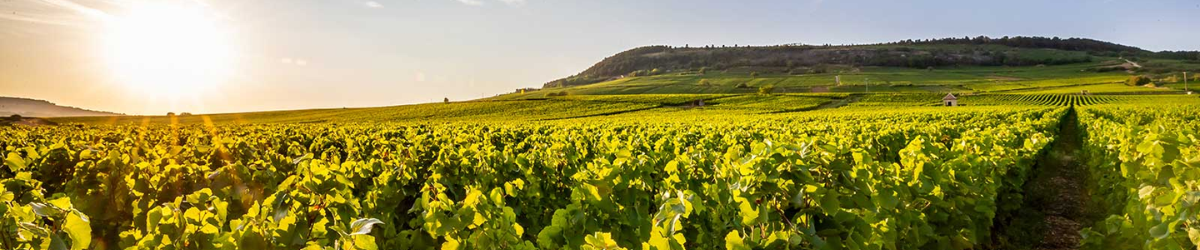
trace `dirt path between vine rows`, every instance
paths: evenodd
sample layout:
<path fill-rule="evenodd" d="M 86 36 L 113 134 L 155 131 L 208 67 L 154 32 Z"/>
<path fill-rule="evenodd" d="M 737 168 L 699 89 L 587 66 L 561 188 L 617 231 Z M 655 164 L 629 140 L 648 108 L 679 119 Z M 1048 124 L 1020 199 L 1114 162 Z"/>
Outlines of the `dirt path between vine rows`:
<path fill-rule="evenodd" d="M 1092 207 L 1088 173 L 1083 159 L 1079 158 L 1082 141 L 1074 108 L 1072 108 L 1060 124 L 1058 135 L 1050 150 L 1039 159 L 1023 189 L 1024 199 L 1021 208 L 1006 215 L 997 216 L 995 249 L 1078 249 L 1081 238 L 1078 230 L 1091 226 L 1094 221 Z"/>

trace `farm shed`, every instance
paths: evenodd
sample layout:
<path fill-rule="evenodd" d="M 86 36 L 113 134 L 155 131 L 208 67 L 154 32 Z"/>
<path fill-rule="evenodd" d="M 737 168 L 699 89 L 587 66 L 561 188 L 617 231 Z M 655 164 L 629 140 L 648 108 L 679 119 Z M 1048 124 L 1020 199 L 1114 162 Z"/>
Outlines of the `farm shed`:
<path fill-rule="evenodd" d="M 957 104 L 958 98 L 951 93 L 948 94 L 948 95 L 943 98 L 942 103 L 946 106 L 957 106 Z"/>

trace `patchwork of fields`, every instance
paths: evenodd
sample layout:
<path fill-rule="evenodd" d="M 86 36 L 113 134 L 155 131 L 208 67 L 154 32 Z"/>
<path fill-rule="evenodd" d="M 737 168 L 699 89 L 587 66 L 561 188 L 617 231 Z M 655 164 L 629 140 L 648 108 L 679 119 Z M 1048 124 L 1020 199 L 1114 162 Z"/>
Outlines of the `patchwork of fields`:
<path fill-rule="evenodd" d="M 922 69 L 881 67 L 844 67 L 826 72 L 810 73 L 761 68 L 734 68 L 723 70 L 669 72 L 650 76 L 626 77 L 588 85 L 513 93 L 490 98 L 494 100 L 511 100 L 544 98 L 556 94 L 567 93 L 577 95 L 604 95 L 726 93 L 756 93 L 760 87 L 769 86 L 777 93 L 798 93 L 821 92 L 846 93 L 944 93 L 948 92 L 986 94 L 1076 94 L 1086 91 L 1093 94 L 1168 93 L 1180 93 L 1183 86 L 1178 77 L 1175 82 L 1158 82 L 1163 86 L 1172 86 L 1173 89 L 1123 85 L 1131 74 L 1123 71 L 1091 72 L 1098 68 L 1114 67 L 1124 61 L 1114 58 L 1099 58 L 1095 62 L 1033 67 L 955 67 Z M 1181 67 L 1200 68 L 1198 64 L 1166 60 L 1158 60 L 1164 63 L 1177 63 Z"/>
<path fill-rule="evenodd" d="M 1200 99 L 1193 95 L 1086 95 L 990 93 L 958 96 L 960 107 L 941 107 L 942 94 L 813 93 L 764 95 L 738 94 L 583 95 L 364 108 L 162 117 L 53 118 L 62 125 L 0 127 L 0 154 L 6 157 L 1 171 L 2 248 L 142 249 L 176 248 L 187 249 L 637 249 L 967 249 L 1015 243 L 1004 229 L 1023 207 L 1027 181 L 1041 173 L 1042 160 L 1060 138 L 1084 138 L 1079 154 L 1089 177 L 1097 218 L 1075 233 L 1087 237 L 1078 244 L 1097 249 L 1124 248 L 1173 249 L 1196 248 L 1200 146 L 1195 142 Z M 1078 134 L 1067 134 L 1060 127 L 1066 122 L 1079 123 Z"/>

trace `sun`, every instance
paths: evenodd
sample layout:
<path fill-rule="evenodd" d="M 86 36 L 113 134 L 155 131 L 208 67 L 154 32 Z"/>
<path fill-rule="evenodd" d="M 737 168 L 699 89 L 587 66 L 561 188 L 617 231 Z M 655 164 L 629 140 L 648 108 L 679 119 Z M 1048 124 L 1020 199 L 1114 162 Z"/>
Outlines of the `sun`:
<path fill-rule="evenodd" d="M 147 2 L 133 1 L 125 13 L 114 16 L 107 20 L 103 41 L 104 57 L 116 80 L 122 84 L 135 90 L 149 94 L 177 97 L 214 88 L 231 77 L 234 60 L 234 53 L 228 31 L 221 26 L 220 19 L 206 8 L 191 1 L 161 1 Z"/>

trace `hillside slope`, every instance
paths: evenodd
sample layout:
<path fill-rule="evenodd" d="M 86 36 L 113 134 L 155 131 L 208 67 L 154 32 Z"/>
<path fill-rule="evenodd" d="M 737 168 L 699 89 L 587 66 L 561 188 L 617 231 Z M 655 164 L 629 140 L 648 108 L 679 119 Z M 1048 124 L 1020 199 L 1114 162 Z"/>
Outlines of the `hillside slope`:
<path fill-rule="evenodd" d="M 773 71 L 795 73 L 824 73 L 837 66 L 862 67 L 896 67 L 922 69 L 933 67 L 1058 65 L 1092 62 L 1098 57 L 1114 58 L 1121 57 L 1134 58 L 1183 59 L 1200 60 L 1200 52 L 1151 52 L 1135 47 L 1083 38 L 1010 37 L 992 38 L 982 36 L 973 38 L 954 38 L 923 40 L 912 40 L 866 45 L 788 45 L 745 47 L 708 46 L 692 47 L 649 46 L 632 49 L 606 58 L 578 74 L 542 84 L 544 88 L 578 86 L 613 80 L 630 76 L 641 76 L 679 71 L 718 70 L 750 68 L 760 71 Z"/>
<path fill-rule="evenodd" d="M 686 94 L 738 94 L 757 93 L 764 90 L 773 93 L 932 93 L 1014 93 L 1077 94 L 1085 92 L 1096 94 L 1138 94 L 1182 92 L 1185 87 L 1181 72 L 1200 72 L 1200 61 L 1161 59 L 1143 59 L 1144 65 L 1156 65 L 1142 68 L 1124 67 L 1126 61 L 1110 57 L 1094 57 L 1093 62 L 1043 66 L 983 66 L 935 67 L 923 69 L 900 67 L 858 67 L 842 65 L 828 66 L 824 72 L 791 72 L 762 68 L 744 67 L 721 70 L 705 70 L 675 71 L 646 76 L 628 76 L 591 84 L 527 90 L 492 97 L 487 100 L 510 100 L 537 99 L 558 96 L 591 95 Z M 1151 78 L 1154 85 L 1130 86 L 1125 83 L 1133 76 L 1145 76 Z M 1200 82 L 1200 77 L 1189 73 L 1191 83 Z"/>
<path fill-rule="evenodd" d="M 61 106 L 48 101 L 24 98 L 8 97 L 0 97 L 0 116 L 5 116 L 18 115 L 28 117 L 62 117 L 85 116 L 109 116 L 122 115 L 117 113 L 88 110 L 74 107 Z"/>

